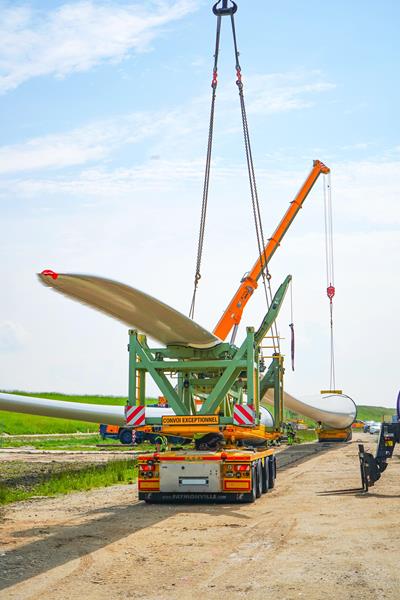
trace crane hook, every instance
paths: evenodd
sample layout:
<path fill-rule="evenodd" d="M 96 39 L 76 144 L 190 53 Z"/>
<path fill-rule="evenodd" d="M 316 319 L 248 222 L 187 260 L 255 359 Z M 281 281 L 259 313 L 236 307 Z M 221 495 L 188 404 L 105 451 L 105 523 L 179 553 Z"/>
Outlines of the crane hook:
<path fill-rule="evenodd" d="M 232 0 L 230 0 L 232 5 L 233 6 L 228 6 L 228 0 L 218 0 L 214 5 L 212 11 L 213 9 L 213 13 L 217 16 L 221 16 L 232 15 L 237 12 L 237 4 Z M 222 1 L 222 7 L 218 8 L 218 6 Z"/>

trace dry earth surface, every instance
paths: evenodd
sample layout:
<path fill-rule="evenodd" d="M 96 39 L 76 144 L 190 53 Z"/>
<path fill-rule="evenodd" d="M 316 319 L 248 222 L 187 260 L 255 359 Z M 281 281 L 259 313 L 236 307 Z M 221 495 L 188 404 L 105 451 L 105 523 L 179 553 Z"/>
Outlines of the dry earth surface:
<path fill-rule="evenodd" d="M 31 464 L 46 463 L 92 463 L 107 462 L 111 460 L 122 460 L 137 456 L 140 452 L 128 450 L 109 451 L 107 450 L 99 452 L 93 451 L 80 451 L 72 450 L 68 451 L 60 450 L 42 450 L 17 448 L 19 449 L 0 449 L 0 476 L 3 465 L 17 461 Z"/>
<path fill-rule="evenodd" d="M 300 449 L 279 453 L 281 466 L 276 488 L 252 505 L 221 505 L 156 506 L 138 502 L 135 486 L 119 486 L 50 499 L 37 499 L 5 507 L 1 513 L 0 580 L 0 598 L 9 600 L 128 599 L 155 600 L 218 600 L 222 598 L 256 600 L 274 596 L 283 600 L 357 599 L 400 598 L 398 546 L 396 532 L 400 490 L 400 457 L 395 456 L 381 481 L 366 495 L 360 493 L 357 442 L 360 438 L 372 445 L 376 440 L 365 434 L 356 434 L 354 443 L 328 448 L 312 455 L 308 460 L 290 465 L 291 457 Z"/>

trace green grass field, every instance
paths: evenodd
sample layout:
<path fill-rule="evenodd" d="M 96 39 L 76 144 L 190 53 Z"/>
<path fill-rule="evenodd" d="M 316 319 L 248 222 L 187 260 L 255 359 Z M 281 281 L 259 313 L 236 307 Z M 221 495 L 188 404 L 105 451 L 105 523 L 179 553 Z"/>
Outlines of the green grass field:
<path fill-rule="evenodd" d="M 108 439 L 104 440 L 96 433 L 82 438 L 73 436 L 60 439 L 59 437 L 52 438 L 44 437 L 44 440 L 40 437 L 33 438 L 27 437 L 16 438 L 12 437 L 11 438 L 3 437 L 0 441 L 0 448 L 32 448 L 40 450 L 82 450 L 86 451 L 95 450 L 99 451 L 98 444 L 112 446 L 118 443 L 118 440 Z M 123 450 L 126 446 L 119 444 Z"/>
<path fill-rule="evenodd" d="M 300 430 L 296 431 L 296 442 L 304 443 L 313 442 L 317 440 L 317 435 L 315 430 Z"/>
<path fill-rule="evenodd" d="M 93 488 L 133 482 L 137 475 L 137 467 L 132 459 L 114 461 L 104 464 L 94 464 L 82 466 L 72 465 L 54 465 L 50 463 L 40 467 L 40 471 L 33 472 L 31 465 L 16 463 L 8 465 L 8 472 L 4 473 L 0 487 L 0 505 L 28 499 L 37 496 L 54 496 L 60 494 L 66 494 L 71 492 L 88 490 Z"/>
<path fill-rule="evenodd" d="M 387 421 L 391 420 L 392 415 L 396 414 L 396 408 L 391 409 L 386 407 L 380 407 L 359 405 L 357 408 L 357 418 L 364 421 L 369 420 L 377 421 L 379 422 L 383 420 Z"/>
<path fill-rule="evenodd" d="M 103 440 L 98 434 L 93 434 L 83 437 L 69 436 L 66 433 L 64 438 L 54 437 L 33 437 L 25 436 L 16 438 L 14 437 L 0 437 L 0 448 L 4 449 L 9 448 L 19 448 L 40 450 L 77 451 L 88 451 L 97 452 L 110 449 L 114 452 L 116 451 L 120 453 L 128 452 L 132 451 L 133 446 L 121 444 L 118 440 L 110 439 Z M 150 451 L 155 449 L 154 445 L 148 442 L 144 442 L 140 444 L 136 444 L 133 448 L 136 451 Z"/>

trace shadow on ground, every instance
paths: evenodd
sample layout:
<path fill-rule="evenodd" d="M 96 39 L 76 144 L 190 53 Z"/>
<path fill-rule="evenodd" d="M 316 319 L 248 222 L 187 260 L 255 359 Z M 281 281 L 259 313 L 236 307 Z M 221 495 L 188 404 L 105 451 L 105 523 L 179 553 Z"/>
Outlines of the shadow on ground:
<path fill-rule="evenodd" d="M 336 450 L 343 448 L 343 444 L 335 443 L 323 443 L 313 442 L 311 443 L 297 444 L 287 447 L 276 454 L 277 463 L 277 467 L 280 472 L 296 466 L 312 458 L 317 455 L 324 454 L 329 451 Z"/>
<path fill-rule="evenodd" d="M 14 533 L 14 538 L 31 538 L 40 535 L 40 539 L 29 541 L 24 545 L 6 552 L 4 556 L 0 556 L 0 590 L 19 583 L 86 555 L 178 514 L 191 513 L 229 516 L 248 521 L 251 517 L 238 509 L 238 504 L 226 505 L 205 504 L 187 505 L 183 504 L 175 505 L 148 505 L 143 502 L 133 501 L 132 504 L 123 504 L 99 508 L 79 513 L 79 523 L 44 525 Z M 342 447 L 338 444 L 320 444 L 312 443 L 291 446 L 277 453 L 278 470 L 281 471 L 310 459 L 317 455 Z"/>
<path fill-rule="evenodd" d="M 318 492 L 317 496 L 332 496 L 349 495 L 353 495 L 354 497 L 367 499 L 370 498 L 400 498 L 400 494 L 382 494 L 378 492 L 371 493 L 370 491 L 366 492 L 361 488 L 354 488 L 334 490 L 329 490 Z"/>
<path fill-rule="evenodd" d="M 85 521 L 79 524 L 45 525 L 14 533 L 14 538 L 41 536 L 41 538 L 9 551 L 0 557 L 0 590 L 21 582 L 76 559 L 80 558 L 112 543 L 127 537 L 142 529 L 150 527 L 179 513 L 195 513 L 230 516 L 245 520 L 251 518 L 238 511 L 238 505 L 148 505 L 142 502 L 134 502 L 130 504 L 125 504 L 85 511 L 78 516 Z"/>

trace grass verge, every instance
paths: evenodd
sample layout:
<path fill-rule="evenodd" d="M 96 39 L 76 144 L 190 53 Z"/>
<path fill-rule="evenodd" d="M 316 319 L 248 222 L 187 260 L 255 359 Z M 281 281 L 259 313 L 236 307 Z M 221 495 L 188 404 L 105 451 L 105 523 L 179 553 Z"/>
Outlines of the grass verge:
<path fill-rule="evenodd" d="M 155 448 L 153 444 L 146 442 L 132 446 L 121 444 L 118 440 L 110 439 L 103 440 L 100 436 L 94 434 L 82 438 L 78 437 L 53 438 L 46 438 L 42 439 L 39 437 L 33 438 L 28 436 L 17 438 L 0 437 L 0 449 L 14 448 L 29 449 L 48 451 L 52 450 L 65 451 L 78 451 L 93 452 L 108 451 L 108 446 L 113 452 L 140 451 L 149 451 Z"/>
<path fill-rule="evenodd" d="M 392 415 L 396 414 L 396 410 L 394 407 L 393 409 L 386 407 L 359 405 L 357 407 L 357 418 L 364 421 L 371 420 L 379 422 L 384 421 L 391 421 Z"/>
<path fill-rule="evenodd" d="M 72 437 L 60 439 L 58 438 L 53 439 L 49 438 L 42 439 L 38 438 L 23 437 L 19 438 L 14 438 L 0 437 L 0 448 L 32 448 L 40 450 L 71 450 L 100 451 L 96 444 L 113 447 L 118 441 L 109 439 L 103 440 L 99 435 L 93 434 L 83 438 Z M 120 445 L 122 449 L 127 448 L 127 446 Z"/>
<path fill-rule="evenodd" d="M 0 484 L 0 504 L 4 505 L 13 502 L 25 500 L 37 496 L 54 496 L 79 491 L 125 483 L 132 483 L 137 477 L 136 463 L 132 460 L 122 460 L 114 461 L 104 464 L 93 464 L 78 468 L 70 465 L 64 466 L 62 471 L 54 472 L 50 463 L 48 470 L 43 471 L 30 479 L 22 475 L 11 477 Z"/>
<path fill-rule="evenodd" d="M 312 442 L 317 440 L 317 435 L 315 430 L 308 429 L 306 430 L 300 430 L 296 431 L 296 442 L 299 443 L 303 443 Z"/>

